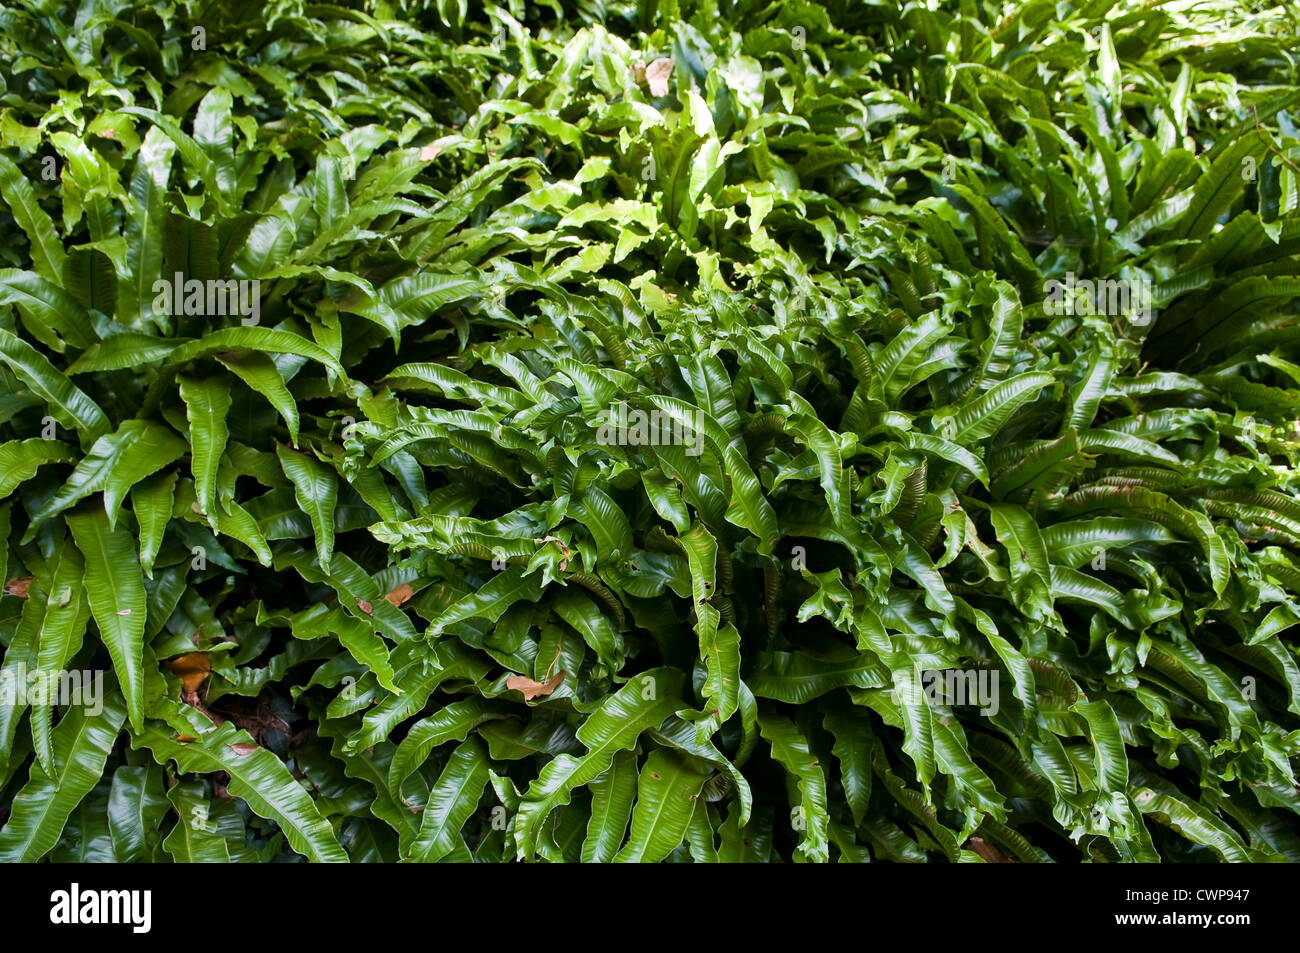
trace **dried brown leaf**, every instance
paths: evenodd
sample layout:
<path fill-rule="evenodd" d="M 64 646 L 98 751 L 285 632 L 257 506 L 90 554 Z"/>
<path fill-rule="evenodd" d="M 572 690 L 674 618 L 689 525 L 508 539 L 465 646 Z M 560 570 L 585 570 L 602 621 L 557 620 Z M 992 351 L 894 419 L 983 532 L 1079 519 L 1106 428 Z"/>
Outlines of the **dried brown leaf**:
<path fill-rule="evenodd" d="M 645 78 L 648 83 L 650 92 L 653 96 L 658 97 L 667 95 L 669 78 L 673 69 L 673 61 L 666 58 L 659 58 L 650 63 L 645 69 Z"/>
<path fill-rule="evenodd" d="M 33 579 L 30 575 L 29 577 L 15 578 L 9 579 L 4 586 L 4 594 L 21 598 L 27 598 L 28 590 Z"/>
<path fill-rule="evenodd" d="M 178 656 L 165 663 L 168 669 L 174 674 L 181 678 L 183 691 L 187 694 L 195 693 L 199 687 L 209 676 L 211 669 L 210 659 L 207 653 L 195 652 Z"/>
<path fill-rule="evenodd" d="M 400 584 L 386 594 L 385 598 L 395 606 L 401 606 L 413 596 L 414 590 L 412 586 L 405 582 Z"/>
<path fill-rule="evenodd" d="M 989 863 L 1015 863 L 1016 861 L 1003 853 L 994 845 L 979 837 L 971 837 L 968 845 L 972 851 Z"/>
<path fill-rule="evenodd" d="M 545 682 L 541 682 L 519 675 L 514 675 L 507 678 L 506 687 L 510 690 L 516 690 L 521 692 L 526 700 L 531 700 L 536 697 L 547 696 L 554 692 L 564 681 L 566 673 L 561 670 Z"/>

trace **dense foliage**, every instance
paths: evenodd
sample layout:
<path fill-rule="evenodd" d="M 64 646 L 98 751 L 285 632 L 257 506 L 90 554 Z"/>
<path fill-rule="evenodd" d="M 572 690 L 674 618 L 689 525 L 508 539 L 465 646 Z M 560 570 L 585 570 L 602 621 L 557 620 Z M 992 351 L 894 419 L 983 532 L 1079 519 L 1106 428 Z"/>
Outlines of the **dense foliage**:
<path fill-rule="evenodd" d="M 0 633 L 10 703 L 0 706 L 0 860 L 34 860 L 1101 861 L 1300 860 L 1300 675 L 1292 627 L 1300 620 L 1300 318 L 1300 84 L 1295 11 L 1237 3 L 711 0 L 470 5 L 452 0 L 371 0 L 348 7 L 291 0 L 16 0 L 0 13 Z M 1061 287 L 1103 280 L 1134 295 L 1127 308 L 1061 296 Z M 105 672 L 98 705 L 30 690 Z M 938 670 L 981 697 L 931 691 Z"/>

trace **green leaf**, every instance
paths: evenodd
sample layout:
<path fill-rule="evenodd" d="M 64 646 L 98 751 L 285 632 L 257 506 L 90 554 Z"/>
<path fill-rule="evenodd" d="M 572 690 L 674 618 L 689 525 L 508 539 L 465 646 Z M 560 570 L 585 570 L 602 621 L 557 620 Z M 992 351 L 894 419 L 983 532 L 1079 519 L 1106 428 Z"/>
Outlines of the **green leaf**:
<path fill-rule="evenodd" d="M 618 751 L 607 770 L 587 785 L 592 793 L 591 815 L 582 849 L 582 862 L 587 863 L 607 863 L 614 859 L 625 839 L 638 787 L 637 759 L 635 751 Z"/>
<path fill-rule="evenodd" d="M 334 543 L 334 529 L 338 492 L 337 481 L 333 470 L 309 455 L 295 452 L 277 443 L 276 452 L 283 472 L 293 484 L 298 507 L 310 518 L 315 536 L 318 559 L 322 568 L 330 565 Z"/>
<path fill-rule="evenodd" d="M 53 732 L 54 764 L 59 780 L 55 781 L 37 765 L 33 767 L 30 779 L 14 798 L 9 819 L 0 831 L 0 860 L 7 862 L 33 862 L 44 856 L 55 846 L 71 814 L 101 778 L 110 752 L 126 717 L 126 707 L 119 692 L 106 691 L 101 712 L 91 714 L 86 706 L 71 706 Z"/>
<path fill-rule="evenodd" d="M 44 506 L 32 513 L 27 538 L 34 537 L 36 528 L 44 521 L 73 506 L 89 495 L 102 491 L 110 529 L 115 528 L 121 505 L 128 492 L 135 484 L 178 459 L 188 448 L 184 440 L 163 425 L 140 420 L 128 420 L 115 433 L 100 437 L 78 464 L 64 485 Z"/>
<path fill-rule="evenodd" d="M 1091 427 L 1101 402 L 1108 392 L 1114 369 L 1114 361 L 1109 355 L 1097 354 L 1082 379 L 1069 393 L 1070 412 L 1063 429 L 1083 429 Z"/>
<path fill-rule="evenodd" d="M 1151 521 L 1121 517 L 1102 516 L 1087 520 L 1076 520 L 1054 524 L 1042 530 L 1041 537 L 1053 563 L 1076 569 L 1111 550 L 1122 550 L 1126 547 L 1141 543 L 1173 543 L 1178 539 L 1160 524 Z"/>
<path fill-rule="evenodd" d="M 55 689 L 65 683 L 60 673 L 81 648 L 90 615 L 83 584 L 84 564 L 80 554 L 70 542 L 65 540 L 58 550 L 53 561 L 46 603 L 39 625 L 35 663 L 29 672 L 29 679 L 36 678 Z M 55 763 L 51 735 L 54 699 L 46 703 L 32 702 L 33 741 L 37 759 L 47 776 L 58 782 L 60 777 Z M 75 701 L 88 705 L 95 703 L 87 695 L 96 693 L 92 685 L 82 684 Z"/>
<path fill-rule="evenodd" d="M 44 357 L 28 344 L 9 331 L 0 327 L 0 359 L 45 402 L 54 418 L 61 424 L 76 431 L 81 446 L 86 447 L 113 429 L 102 409 L 89 397 L 75 386 Z"/>
<path fill-rule="evenodd" d="M 140 542 L 140 562 L 144 573 L 152 579 L 154 562 L 161 546 L 165 532 L 173 514 L 175 493 L 178 476 L 176 471 L 172 470 L 137 483 L 131 490 L 131 502 L 139 530 Z"/>
<path fill-rule="evenodd" d="M 0 155 L 0 195 L 7 204 L 13 217 L 28 238 L 36 273 L 52 283 L 62 279 L 64 269 L 65 251 L 53 223 L 39 204 L 35 192 L 20 169 L 6 157 Z"/>
<path fill-rule="evenodd" d="M 1051 598 L 1052 579 L 1046 548 L 1038 528 L 1029 513 L 1019 506 L 1001 504 L 989 508 L 990 516 L 999 541 L 1008 555 L 1012 586 L 1022 604 L 1042 618 L 1052 613 Z"/>
<path fill-rule="evenodd" d="M 178 819 L 162 845 L 174 861 L 181 863 L 230 863 L 232 859 L 228 843 L 214 824 L 212 806 L 205 796 L 203 783 L 195 780 L 182 780 L 167 791 L 167 798 Z"/>
<path fill-rule="evenodd" d="M 68 514 L 67 522 L 78 547 L 85 558 L 85 587 L 92 614 L 111 657 L 133 730 L 139 732 L 144 724 L 145 704 L 144 635 L 146 620 L 146 594 L 132 534 L 122 529 L 111 529 L 106 514 L 91 509 L 84 512 Z"/>
<path fill-rule="evenodd" d="M 1124 792 L 1127 788 L 1129 775 L 1127 759 L 1118 721 L 1112 708 L 1103 701 L 1081 702 L 1074 704 L 1073 709 L 1081 714 L 1087 722 L 1095 753 L 1095 765 L 1099 790 Z"/>
<path fill-rule="evenodd" d="M 460 831 L 474 811 L 488 782 L 489 764 L 481 743 L 472 739 L 463 743 L 454 750 L 437 782 L 430 791 L 421 820 L 420 830 L 410 848 L 408 859 L 414 862 L 432 862 L 442 859 L 461 843 Z"/>
<path fill-rule="evenodd" d="M 807 739 L 792 722 L 780 716 L 759 714 L 759 725 L 762 736 L 771 746 L 773 758 L 784 766 L 787 771 L 796 781 L 800 797 L 797 807 L 799 850 L 808 860 L 824 862 L 828 859 L 828 827 L 826 779 L 817 757 L 812 753 Z"/>
<path fill-rule="evenodd" d="M 59 285 L 35 273 L 11 269 L 0 269 L 0 305 L 15 305 L 23 319 L 24 327 L 47 348 L 62 353 L 68 345 L 79 348 L 86 348 L 95 340 L 89 330 L 91 323 L 83 307 Z"/>
<path fill-rule="evenodd" d="M 264 396 L 284 419 L 292 441 L 296 447 L 298 443 L 300 421 L 295 401 L 274 361 L 264 353 L 253 351 L 237 351 L 217 355 L 217 359 L 240 378 L 251 388 Z"/>
<path fill-rule="evenodd" d="M 434 747 L 447 741 L 463 741 L 472 729 L 483 722 L 500 716 L 482 698 L 470 698 L 450 704 L 413 725 L 397 748 L 390 763 L 387 784 L 394 797 L 399 797 L 403 782 L 424 763 Z"/>
<path fill-rule="evenodd" d="M 292 332 L 276 329 L 241 326 L 217 330 L 207 334 L 200 340 L 185 343 L 171 351 L 166 361 L 167 367 L 176 367 L 201 358 L 241 349 L 259 352 L 299 355 L 322 365 L 344 378 L 344 371 L 334 356 L 310 340 Z"/>
<path fill-rule="evenodd" d="M 61 441 L 32 438 L 24 440 L 15 440 L 0 444 L 0 499 L 9 496 L 18 485 L 34 476 L 40 467 L 50 463 L 63 462 L 73 462 L 76 458 L 69 446 Z"/>
<path fill-rule="evenodd" d="M 708 772 L 695 767 L 682 756 L 656 748 L 649 755 L 638 779 L 636 804 L 632 816 L 628 842 L 612 860 L 617 863 L 659 862 L 683 842 L 701 789 L 708 778 Z"/>
<path fill-rule="evenodd" d="M 606 699 L 586 719 L 577 731 L 577 738 L 589 749 L 581 758 L 561 753 L 549 762 L 529 788 L 520 804 L 514 831 L 518 857 L 522 859 L 534 853 L 541 825 L 553 809 L 568 803 L 575 788 L 587 784 L 609 769 L 616 753 L 631 748 L 642 732 L 656 727 L 679 707 L 683 676 L 675 669 L 661 668 L 642 673 Z"/>
<path fill-rule="evenodd" d="M 1235 863 L 1251 862 L 1255 859 L 1237 833 L 1198 805 L 1173 795 L 1159 793 L 1148 788 L 1139 788 L 1133 792 L 1133 802 L 1143 814 L 1153 815 L 1193 842 L 1211 848 L 1224 862 Z"/>
<path fill-rule="evenodd" d="M 838 661 L 823 660 L 801 652 L 772 652 L 760 656 L 746 682 L 755 695 L 795 704 L 802 704 L 841 687 L 877 688 L 891 685 L 889 669 L 869 654 L 863 653 Z"/>
<path fill-rule="evenodd" d="M 835 741 L 832 751 L 840 763 L 841 781 L 855 824 L 861 825 L 866 815 L 872 789 L 872 771 L 870 761 L 870 733 L 860 719 L 854 718 L 847 712 L 827 714 L 825 722 L 826 729 L 833 734 Z"/>
<path fill-rule="evenodd" d="M 171 737 L 166 728 L 156 721 L 134 732 L 132 746 L 148 748 L 162 763 L 172 759 L 181 771 L 202 773 L 225 772 L 230 776 L 228 788 L 230 794 L 245 801 L 253 812 L 276 823 L 293 849 L 313 862 L 347 862 L 347 857 L 329 824 L 321 815 L 314 801 L 275 755 L 254 743 L 247 733 L 228 722 L 214 728 L 196 741 L 184 742 Z"/>
<path fill-rule="evenodd" d="M 158 338 L 150 335 L 126 332 L 115 335 L 93 345 L 68 367 L 67 373 L 73 375 L 141 367 L 146 364 L 153 363 L 164 358 L 179 346 L 181 342 L 174 339 Z"/>
<path fill-rule="evenodd" d="M 336 607 L 327 617 L 333 633 L 351 656 L 372 671 L 381 686 L 399 695 L 402 689 L 396 684 L 389 652 L 383 641 L 371 626 L 361 620 L 346 614 Z"/>
<path fill-rule="evenodd" d="M 143 330 L 152 324 L 165 329 L 170 328 L 168 315 L 154 313 L 153 306 L 156 295 L 154 286 L 161 278 L 164 263 L 165 221 L 166 217 L 165 198 L 175 148 L 158 128 L 150 128 L 139 151 L 129 187 L 130 213 L 125 226 L 126 252 L 125 268 L 118 271 L 126 277 L 122 283 L 124 317 L 133 329 Z"/>
<path fill-rule="evenodd" d="M 231 397 L 223 381 L 217 378 L 200 379 L 181 377 L 179 388 L 190 426 L 191 466 L 200 510 L 212 523 L 218 510 L 217 491 L 218 468 L 227 443 L 229 432 L 226 418 L 231 406 Z"/>
<path fill-rule="evenodd" d="M 1023 405 L 1036 397 L 1039 391 L 1053 383 L 1052 375 L 1040 372 L 1031 372 L 1014 377 L 1000 383 L 958 410 L 954 416 L 951 431 L 941 434 L 947 439 L 959 444 L 967 446 L 996 432 Z"/>
<path fill-rule="evenodd" d="M 63 285 L 77 302 L 88 311 L 93 310 L 109 316 L 115 315 L 117 308 L 117 276 L 109 257 L 97 249 L 74 248 L 65 260 L 62 278 Z"/>
<path fill-rule="evenodd" d="M 1234 143 L 1215 159 L 1208 170 L 1199 179 L 1187 210 L 1179 222 L 1178 237 L 1186 239 L 1202 239 L 1209 235 L 1217 220 L 1231 205 L 1238 194 L 1246 188 L 1247 183 L 1242 174 L 1243 159 L 1260 156 L 1265 150 L 1265 144 L 1256 135 L 1245 135 Z"/>
<path fill-rule="evenodd" d="M 535 576 L 527 576 L 520 567 L 508 566 L 475 592 L 457 601 L 433 621 L 431 630 L 435 635 L 460 622 L 480 617 L 494 623 L 510 606 L 521 600 L 536 602 L 543 592 L 543 583 Z"/>
<path fill-rule="evenodd" d="M 134 766 L 122 765 L 114 771 L 108 806 L 108 821 L 113 840 L 115 859 L 120 863 L 153 861 L 160 846 L 159 826 L 171 805 L 163 788 L 163 772 L 155 765 Z"/>

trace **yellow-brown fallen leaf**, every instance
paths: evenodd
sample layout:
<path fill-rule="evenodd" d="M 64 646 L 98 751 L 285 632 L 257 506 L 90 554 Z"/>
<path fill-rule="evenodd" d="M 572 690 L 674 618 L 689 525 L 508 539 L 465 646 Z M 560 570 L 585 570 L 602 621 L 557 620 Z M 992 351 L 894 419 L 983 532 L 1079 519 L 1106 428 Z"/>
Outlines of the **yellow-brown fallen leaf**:
<path fill-rule="evenodd" d="M 199 687 L 209 675 L 211 670 L 209 654 L 200 652 L 195 652 L 178 656 L 165 663 L 171 672 L 181 678 L 183 692 L 188 693 L 196 692 Z"/>
<path fill-rule="evenodd" d="M 367 615 L 373 615 L 373 606 L 367 601 L 363 599 L 358 599 L 357 604 L 358 608 Z"/>
<path fill-rule="evenodd" d="M 414 593 L 413 587 L 407 583 L 403 582 L 386 594 L 385 598 L 395 606 L 400 607 L 412 597 Z"/>
<path fill-rule="evenodd" d="M 192 743 L 198 741 L 197 737 L 186 734 L 178 734 L 175 739 L 177 742 L 184 743 Z"/>
<path fill-rule="evenodd" d="M 546 696 L 552 693 L 561 685 L 564 680 L 566 673 L 561 670 L 545 682 L 541 682 L 519 675 L 513 675 L 507 678 L 506 683 L 507 689 L 520 691 L 524 696 L 525 700 L 531 700 L 536 697 Z"/>
<path fill-rule="evenodd" d="M 15 578 L 9 579 L 4 585 L 4 594 L 21 598 L 27 598 L 28 590 L 33 579 L 30 575 L 29 577 Z"/>
<path fill-rule="evenodd" d="M 668 95 L 668 80 L 674 67 L 671 59 L 661 57 L 656 59 L 647 65 L 643 60 L 634 61 L 633 68 L 635 79 L 638 84 L 648 84 L 651 95 L 658 97 Z"/>
<path fill-rule="evenodd" d="M 1004 854 L 994 845 L 979 837 L 971 837 L 968 847 L 988 863 L 1015 863 L 1016 861 Z"/>
<path fill-rule="evenodd" d="M 258 750 L 259 745 L 249 742 L 239 742 L 234 744 L 228 745 L 237 755 L 244 756 L 248 755 Z"/>
<path fill-rule="evenodd" d="M 541 682 L 523 676 L 513 675 L 507 678 L 506 687 L 510 690 L 518 690 L 523 694 L 526 700 L 551 694 L 563 683 L 566 673 L 562 670 L 558 671 L 553 677 L 551 673 L 558 663 L 561 656 L 560 646 L 557 646 L 555 657 L 545 673 L 545 681 Z"/>

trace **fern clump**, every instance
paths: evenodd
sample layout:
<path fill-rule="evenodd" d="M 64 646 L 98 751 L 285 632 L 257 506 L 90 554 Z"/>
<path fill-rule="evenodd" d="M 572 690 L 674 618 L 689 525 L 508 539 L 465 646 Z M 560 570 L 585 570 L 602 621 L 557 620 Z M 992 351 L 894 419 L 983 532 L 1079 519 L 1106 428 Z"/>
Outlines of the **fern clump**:
<path fill-rule="evenodd" d="M 82 4 L 21 0 L 0 15 L 0 639 L 0 859 L 428 861 L 1297 861 L 1300 575 L 1300 231 L 1294 22 L 1262 7 L 953 2 L 902 10 L 841 0 L 514 5 L 473 10 L 420 2 L 138 5 L 79 19 Z"/>

